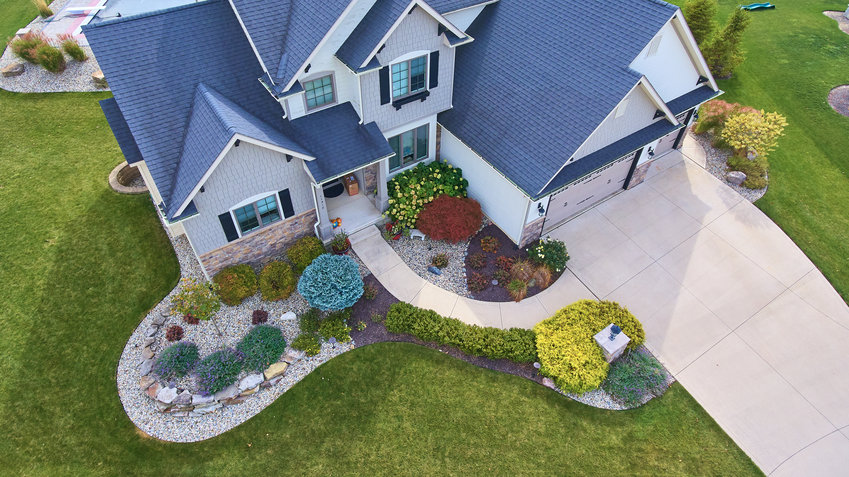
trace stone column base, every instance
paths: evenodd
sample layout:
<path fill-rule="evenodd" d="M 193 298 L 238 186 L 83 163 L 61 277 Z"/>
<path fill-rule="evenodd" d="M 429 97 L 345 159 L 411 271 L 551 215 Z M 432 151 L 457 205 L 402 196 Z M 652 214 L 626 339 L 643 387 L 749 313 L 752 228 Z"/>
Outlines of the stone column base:
<path fill-rule="evenodd" d="M 542 233 L 545 217 L 541 217 L 525 225 L 520 240 L 519 247 L 523 248 L 540 239 Z"/>
<path fill-rule="evenodd" d="M 628 190 L 640 184 L 644 181 L 651 166 L 654 161 L 649 161 L 645 163 L 637 166 L 631 178 L 631 180 L 628 186 Z"/>

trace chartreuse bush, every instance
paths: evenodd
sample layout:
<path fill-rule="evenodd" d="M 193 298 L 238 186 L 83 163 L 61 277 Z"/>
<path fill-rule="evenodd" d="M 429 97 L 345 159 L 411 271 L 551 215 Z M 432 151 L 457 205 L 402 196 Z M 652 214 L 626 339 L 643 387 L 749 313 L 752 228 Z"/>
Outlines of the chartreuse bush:
<path fill-rule="evenodd" d="M 406 303 L 400 302 L 392 305 L 387 314 L 385 324 L 387 330 L 393 333 L 403 333 L 410 334 L 424 341 L 432 342 L 442 345 L 453 346 L 468 354 L 495 359 L 508 359 L 512 361 L 522 363 L 535 361 L 537 356 L 533 331 L 517 328 L 505 330 L 497 328 L 468 325 L 454 318 L 446 318 L 431 310 L 422 309 Z"/>
<path fill-rule="evenodd" d="M 257 290 L 257 278 L 256 274 L 251 266 L 246 264 L 242 264 L 224 268 L 213 277 L 213 282 L 218 285 L 218 292 L 219 296 L 224 303 L 232 306 L 240 304 L 244 299 L 255 294 Z"/>
<path fill-rule="evenodd" d="M 316 258 L 304 271 L 298 282 L 298 291 L 312 307 L 325 311 L 334 310 L 341 310 L 351 307 L 362 295 L 364 291 L 364 286 L 357 263 L 350 257 L 346 255 L 337 255 L 325 254 Z"/>
<path fill-rule="evenodd" d="M 297 282 L 297 277 L 289 264 L 282 261 L 272 261 L 263 268 L 259 276 L 259 287 L 263 299 L 269 301 L 282 300 L 288 298 L 295 289 Z"/>
<path fill-rule="evenodd" d="M 329 340 L 331 337 L 336 339 L 339 343 L 351 341 L 350 333 L 351 329 L 348 325 L 348 321 L 351 315 L 351 308 L 333 312 L 328 314 L 319 324 L 318 332 L 325 340 Z"/>
<path fill-rule="evenodd" d="M 645 335 L 641 323 L 626 309 L 614 302 L 606 301 L 581 300 L 560 310 L 553 316 L 537 324 L 534 328 L 536 335 L 536 346 L 542 374 L 551 378 L 563 390 L 580 394 L 598 388 L 608 375 L 609 366 L 593 337 L 597 333 L 612 323 L 618 325 L 631 340 L 627 346 L 630 350 L 644 343 Z"/>
<path fill-rule="evenodd" d="M 455 168 L 446 162 L 435 161 L 427 164 L 421 163 L 415 167 L 393 177 L 388 183 L 389 207 L 385 214 L 400 227 L 407 228 L 415 227 L 418 216 L 425 204 L 444 194 L 455 197 L 466 197 L 468 181 L 462 177 L 461 169 Z"/>
<path fill-rule="evenodd" d="M 293 264 L 297 273 L 300 274 L 311 264 L 313 260 L 327 252 L 321 240 L 314 236 L 308 236 L 300 239 L 286 251 L 286 255 Z"/>
<path fill-rule="evenodd" d="M 251 329 L 247 335 L 241 340 L 237 346 L 237 351 L 243 355 L 243 369 L 254 371 L 262 371 L 271 364 L 277 362 L 285 350 L 286 343 L 281 330 L 276 327 L 268 325 L 258 325 Z"/>

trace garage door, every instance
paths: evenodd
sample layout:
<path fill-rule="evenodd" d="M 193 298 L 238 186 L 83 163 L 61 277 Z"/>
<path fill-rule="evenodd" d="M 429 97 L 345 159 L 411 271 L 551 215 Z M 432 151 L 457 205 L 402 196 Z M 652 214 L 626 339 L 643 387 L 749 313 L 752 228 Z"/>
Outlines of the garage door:
<path fill-rule="evenodd" d="M 625 181 L 636 154 L 636 152 L 619 159 L 571 184 L 564 189 L 551 196 L 546 215 L 545 232 L 555 227 L 565 220 L 595 204 L 601 200 L 623 189 Z"/>

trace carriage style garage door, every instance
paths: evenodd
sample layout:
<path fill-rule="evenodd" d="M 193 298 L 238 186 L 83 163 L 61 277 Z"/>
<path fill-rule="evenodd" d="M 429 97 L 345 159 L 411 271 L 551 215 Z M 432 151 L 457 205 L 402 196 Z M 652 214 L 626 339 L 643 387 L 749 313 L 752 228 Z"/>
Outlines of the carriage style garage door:
<path fill-rule="evenodd" d="M 627 176 L 636 154 L 636 152 L 619 159 L 571 184 L 564 189 L 552 195 L 548 207 L 545 224 L 545 233 L 565 220 L 593 205 L 605 198 L 623 189 Z"/>

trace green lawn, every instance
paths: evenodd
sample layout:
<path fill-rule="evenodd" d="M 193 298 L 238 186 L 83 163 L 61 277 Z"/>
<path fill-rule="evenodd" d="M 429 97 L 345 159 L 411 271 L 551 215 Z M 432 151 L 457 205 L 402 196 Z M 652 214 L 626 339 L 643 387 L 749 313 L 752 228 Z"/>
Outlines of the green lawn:
<path fill-rule="evenodd" d="M 849 118 L 839 115 L 827 104 L 827 94 L 834 86 L 849 83 L 849 36 L 839 30 L 835 21 L 822 14 L 825 10 L 846 10 L 846 1 L 802 0 L 774 0 L 775 10 L 752 12 L 752 23 L 745 35 L 746 60 L 732 79 L 718 82 L 726 93 L 722 99 L 782 113 L 787 117 L 789 124 L 777 150 L 770 155 L 770 186 L 767 195 L 757 203 L 807 254 L 845 299 L 849 299 L 849 187 Z M 720 17 L 722 23 L 740 2 L 736 0 L 720 0 Z"/>

